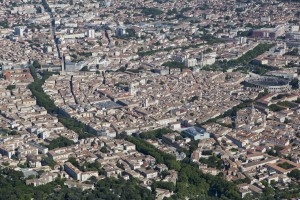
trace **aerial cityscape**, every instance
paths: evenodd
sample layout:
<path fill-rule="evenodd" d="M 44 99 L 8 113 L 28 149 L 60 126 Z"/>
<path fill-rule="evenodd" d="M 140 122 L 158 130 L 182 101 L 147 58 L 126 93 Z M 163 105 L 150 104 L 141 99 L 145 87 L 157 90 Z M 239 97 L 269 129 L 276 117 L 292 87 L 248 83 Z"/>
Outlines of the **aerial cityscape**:
<path fill-rule="evenodd" d="M 204 200 L 300 199 L 300 0 L 0 0 L 0 200 L 80 199 L 169 200 Z"/>

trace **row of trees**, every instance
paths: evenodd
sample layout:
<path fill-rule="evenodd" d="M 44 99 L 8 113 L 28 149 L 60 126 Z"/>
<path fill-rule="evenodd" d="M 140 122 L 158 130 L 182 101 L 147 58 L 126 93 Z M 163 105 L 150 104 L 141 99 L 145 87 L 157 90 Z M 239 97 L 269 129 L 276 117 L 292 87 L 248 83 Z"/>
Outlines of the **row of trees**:
<path fill-rule="evenodd" d="M 12 90 L 16 88 L 16 85 L 9 85 L 5 88 L 8 90 Z"/>
<path fill-rule="evenodd" d="M 258 56 L 262 54 L 268 50 L 275 45 L 273 44 L 263 43 L 265 44 L 260 44 L 258 45 L 253 49 L 249 51 L 240 57 L 238 59 L 229 61 L 228 64 L 231 65 L 235 66 L 243 64 L 247 64 L 251 61 Z"/>
<path fill-rule="evenodd" d="M 283 108 L 285 107 L 282 107 L 276 104 L 272 104 L 268 106 L 269 110 L 271 110 L 273 112 L 278 112 L 285 109 Z"/>
<path fill-rule="evenodd" d="M 298 106 L 299 101 L 292 102 L 286 101 L 280 101 L 276 104 L 272 104 L 269 106 L 268 107 L 271 111 L 276 112 L 286 109 L 283 107 L 290 108 L 294 108 Z"/>
<path fill-rule="evenodd" d="M 248 73 L 248 71 L 259 74 L 264 74 L 269 71 L 277 70 L 279 68 L 270 66 L 253 63 L 251 61 L 258 56 L 264 53 L 272 47 L 275 45 L 273 44 L 263 43 L 265 44 L 260 44 L 258 45 L 253 49 L 249 51 L 237 59 L 228 61 L 226 60 L 217 62 L 213 65 L 204 67 L 203 69 L 205 70 L 214 71 L 227 71 L 228 69 L 236 67 L 233 71 L 240 71 L 243 73 Z M 243 67 L 238 67 L 238 66 L 242 66 Z"/>
<path fill-rule="evenodd" d="M 289 108 L 294 108 L 298 106 L 296 103 L 294 103 L 286 101 L 281 101 L 277 103 L 278 105 L 283 106 Z"/>
<path fill-rule="evenodd" d="M 30 72 L 33 78 L 34 78 L 34 82 L 33 82 L 27 86 L 31 91 L 33 96 L 36 98 L 38 106 L 39 105 L 45 107 L 46 110 L 50 113 L 56 113 L 58 109 L 57 108 L 54 102 L 48 95 L 44 93 L 42 86 L 44 84 L 45 80 L 49 78 L 53 73 L 49 72 L 44 72 L 43 76 L 40 80 L 37 75 L 36 70 L 32 65 L 30 68 Z"/>
<path fill-rule="evenodd" d="M 36 69 L 40 69 L 41 67 L 40 63 L 36 60 L 32 63 L 32 66 Z"/>
<path fill-rule="evenodd" d="M 44 71 L 43 70 L 42 78 L 39 78 L 37 74 L 36 69 L 35 67 L 31 66 L 30 68 L 30 72 L 33 78 L 34 78 L 34 82 L 33 82 L 27 86 L 31 91 L 33 96 L 36 98 L 37 102 L 38 105 L 45 108 L 50 114 L 56 114 L 60 122 L 67 128 L 74 131 L 75 132 L 79 135 L 79 139 L 87 138 L 89 137 L 93 137 L 93 131 L 89 127 L 73 118 L 67 117 L 64 116 L 59 110 L 52 99 L 44 92 L 42 86 L 49 77 L 55 73 Z"/>
<path fill-rule="evenodd" d="M 61 136 L 51 141 L 49 145 L 46 145 L 46 147 L 50 150 L 57 148 L 65 147 L 70 146 L 74 144 L 74 142 L 64 137 Z"/>
<path fill-rule="evenodd" d="M 142 10 L 142 14 L 149 16 L 155 17 L 156 16 L 163 14 L 163 11 L 157 8 L 145 8 Z"/>
<path fill-rule="evenodd" d="M 230 109 L 226 111 L 222 114 L 203 123 L 201 124 L 203 125 L 211 122 L 215 122 L 219 119 L 227 117 L 232 117 L 236 116 L 237 111 L 238 111 L 251 105 L 254 101 L 252 100 L 247 100 L 243 102 L 236 106 L 235 106 Z"/>
<path fill-rule="evenodd" d="M 0 134 L 15 135 L 16 135 L 19 133 L 15 130 L 11 130 L 3 128 L 0 128 Z"/>
<path fill-rule="evenodd" d="M 171 129 L 161 128 L 163 129 L 159 129 L 145 132 L 139 134 L 139 136 L 143 139 L 149 139 L 156 140 L 158 138 L 162 138 L 163 135 L 166 134 L 174 132 L 175 131 L 169 130 Z"/>
<path fill-rule="evenodd" d="M 179 69 L 187 68 L 183 63 L 174 61 L 170 61 L 163 63 L 162 66 L 166 66 L 172 68 L 181 68 Z"/>
<path fill-rule="evenodd" d="M 51 9 L 48 3 L 47 4 L 47 0 L 42 0 L 42 2 L 41 2 L 46 12 L 51 12 Z"/>
<path fill-rule="evenodd" d="M 285 55 L 296 56 L 300 55 L 299 54 L 299 49 L 298 48 L 294 48 L 292 51 L 285 53 Z"/>
<path fill-rule="evenodd" d="M 94 137 L 93 131 L 89 127 L 75 119 L 68 117 L 64 117 L 63 115 L 59 114 L 58 117 L 59 122 L 63 124 L 66 128 L 72 130 L 78 134 L 79 135 L 79 139 L 89 138 L 90 137 Z"/>
<path fill-rule="evenodd" d="M 263 65 L 251 64 L 247 66 L 247 69 L 252 72 L 260 75 L 263 75 L 270 71 L 274 71 L 279 69 L 279 68 L 271 66 L 265 65 Z"/>
<path fill-rule="evenodd" d="M 257 97 L 253 100 L 253 99 L 246 100 L 242 102 L 238 105 L 233 107 L 229 110 L 226 111 L 222 114 L 214 118 L 212 118 L 207 121 L 202 123 L 201 125 L 202 125 L 213 122 L 217 122 L 217 120 L 223 118 L 228 117 L 232 117 L 236 116 L 237 111 L 238 111 L 249 106 L 253 103 L 255 102 L 255 100 L 259 99 L 268 94 L 268 91 L 266 90 L 262 91 L 264 92 L 259 93 Z"/>

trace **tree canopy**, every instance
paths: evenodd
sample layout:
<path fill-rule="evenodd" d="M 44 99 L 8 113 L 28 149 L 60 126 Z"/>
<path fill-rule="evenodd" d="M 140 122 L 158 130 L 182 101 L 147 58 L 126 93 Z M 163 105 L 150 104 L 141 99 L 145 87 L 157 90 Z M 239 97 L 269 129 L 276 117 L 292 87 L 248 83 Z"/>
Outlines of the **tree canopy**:
<path fill-rule="evenodd" d="M 94 131 L 89 127 L 81 122 L 80 122 L 73 118 L 67 117 L 64 116 L 59 110 L 52 99 L 44 92 L 42 86 L 44 83 L 50 76 L 54 74 L 54 73 L 43 71 L 42 78 L 38 78 L 36 70 L 32 65 L 30 68 L 30 72 L 33 78 L 34 78 L 34 82 L 33 82 L 27 86 L 31 91 L 33 96 L 37 99 L 37 104 L 42 107 L 46 109 L 48 113 L 52 114 L 56 114 L 58 118 L 60 123 L 61 123 L 67 128 L 74 131 L 75 132 L 79 135 L 79 139 L 87 138 L 89 137 L 93 137 L 94 135 L 93 136 Z"/>
<path fill-rule="evenodd" d="M 122 178 L 114 179 L 116 178 L 108 178 L 98 181 L 95 185 L 95 189 L 93 190 L 82 191 L 82 190 L 75 188 L 69 188 L 64 185 L 64 180 L 58 178 L 53 182 L 41 186 L 35 187 L 25 184 L 25 180 L 22 172 L 17 171 L 7 168 L 3 169 L 0 169 L 0 200 L 19 200 L 42 199 L 86 199 L 120 199 L 125 200 L 129 199 L 142 200 L 154 200 L 154 194 L 149 190 L 143 187 L 141 187 L 136 179 L 131 179 L 127 181 Z M 58 191 L 57 188 L 61 188 Z"/>
<path fill-rule="evenodd" d="M 144 14 L 150 16 L 150 15 L 155 17 L 155 16 L 163 14 L 163 11 L 157 8 L 145 8 L 142 10 L 142 14 Z"/>
<path fill-rule="evenodd" d="M 74 144 L 74 142 L 64 137 L 61 136 L 51 141 L 49 145 L 46 146 L 51 150 L 57 148 L 65 147 L 70 146 L 73 144 Z"/>
<path fill-rule="evenodd" d="M 175 190 L 175 194 L 174 199 L 183 199 L 186 197 L 193 199 L 194 198 L 199 198 L 199 196 L 204 197 L 201 199 L 206 199 L 217 196 L 227 199 L 241 199 L 236 187 L 234 183 L 226 181 L 222 176 L 216 176 L 205 174 L 198 169 L 198 166 L 191 163 L 182 163 L 176 160 L 174 156 L 170 155 L 159 150 L 152 145 L 141 139 L 137 137 L 126 136 L 126 140 L 127 140 L 135 144 L 137 150 L 147 155 L 150 155 L 156 158 L 157 162 L 166 164 L 170 169 L 175 169 L 179 175 Z M 171 188 L 171 186 L 164 185 L 163 188 Z M 159 187 L 157 186 L 154 185 L 154 187 Z"/>

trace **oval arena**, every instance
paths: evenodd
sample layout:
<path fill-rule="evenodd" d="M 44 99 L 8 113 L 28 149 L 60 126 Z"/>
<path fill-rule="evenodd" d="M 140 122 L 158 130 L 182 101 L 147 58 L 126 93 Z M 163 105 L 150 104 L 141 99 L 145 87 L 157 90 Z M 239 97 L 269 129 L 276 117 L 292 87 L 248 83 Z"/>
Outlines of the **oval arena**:
<path fill-rule="evenodd" d="M 252 77 L 245 80 L 245 82 L 249 83 L 249 85 L 252 85 L 248 88 L 254 87 L 252 88 L 266 89 L 270 92 L 285 92 L 291 90 L 291 85 L 289 85 L 290 80 L 284 78 L 276 77 L 261 76 L 259 77 Z"/>

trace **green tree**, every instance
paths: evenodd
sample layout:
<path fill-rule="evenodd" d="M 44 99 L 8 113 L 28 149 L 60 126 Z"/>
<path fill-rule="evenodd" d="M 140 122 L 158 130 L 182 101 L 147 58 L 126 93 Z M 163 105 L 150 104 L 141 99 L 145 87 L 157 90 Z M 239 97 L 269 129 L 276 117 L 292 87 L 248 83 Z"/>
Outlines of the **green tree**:
<path fill-rule="evenodd" d="M 155 191 L 156 189 L 157 188 L 166 189 L 170 191 L 170 192 L 174 192 L 175 191 L 175 187 L 174 183 L 170 182 L 154 181 L 152 185 L 152 190 Z"/>
<path fill-rule="evenodd" d="M 297 180 L 300 180 L 300 170 L 296 169 L 293 170 L 289 173 L 288 174 L 289 177 L 294 178 Z"/>
<path fill-rule="evenodd" d="M 101 147 L 100 151 L 103 153 L 108 153 L 108 151 L 106 147 L 104 146 L 102 147 Z"/>
<path fill-rule="evenodd" d="M 38 69 L 42 68 L 41 67 L 40 63 L 36 60 L 35 60 L 32 65 L 34 68 Z"/>
<path fill-rule="evenodd" d="M 74 142 L 64 137 L 61 136 L 51 141 L 49 145 L 46 146 L 51 150 L 57 148 L 65 147 L 70 146 L 74 144 Z"/>
<path fill-rule="evenodd" d="M 53 169 L 56 164 L 58 164 L 51 158 L 53 157 L 44 157 L 43 159 L 42 157 L 41 164 L 44 166 L 49 166 Z"/>
<path fill-rule="evenodd" d="M 175 131 L 169 130 L 171 129 L 161 128 L 163 129 L 159 129 L 151 131 L 144 132 L 140 133 L 140 135 L 139 136 L 144 139 L 151 139 L 155 140 L 155 139 L 159 138 L 161 139 L 164 134 L 166 134 L 174 132 Z"/>
<path fill-rule="evenodd" d="M 187 68 L 184 64 L 179 62 L 173 61 L 169 61 L 164 63 L 163 62 L 162 66 L 166 66 L 172 68 Z"/>
<path fill-rule="evenodd" d="M 16 88 L 16 85 L 9 85 L 5 88 L 8 90 L 12 90 Z"/>
<path fill-rule="evenodd" d="M 88 67 L 86 66 L 85 66 L 79 71 L 85 71 L 83 72 L 89 71 Z"/>
<path fill-rule="evenodd" d="M 292 87 L 292 89 L 298 89 L 299 87 L 299 82 L 298 78 L 295 78 L 289 83 Z"/>
<path fill-rule="evenodd" d="M 153 17 L 163 14 L 163 11 L 157 8 L 145 8 L 142 10 L 142 14 L 150 16 L 151 15 Z"/>

